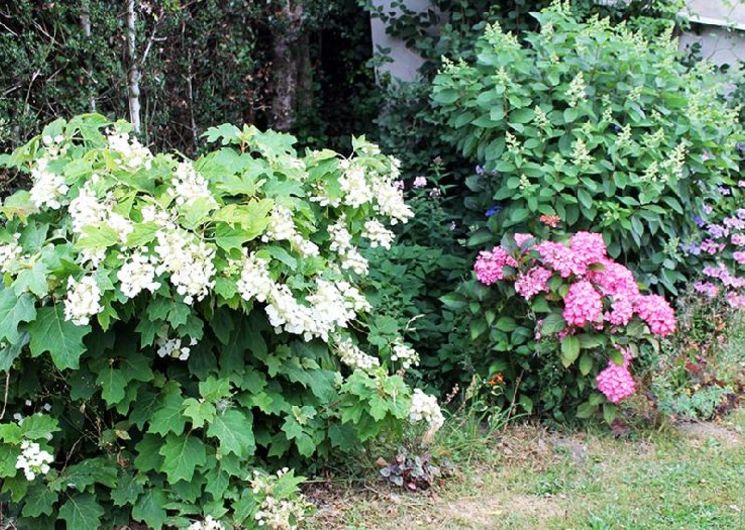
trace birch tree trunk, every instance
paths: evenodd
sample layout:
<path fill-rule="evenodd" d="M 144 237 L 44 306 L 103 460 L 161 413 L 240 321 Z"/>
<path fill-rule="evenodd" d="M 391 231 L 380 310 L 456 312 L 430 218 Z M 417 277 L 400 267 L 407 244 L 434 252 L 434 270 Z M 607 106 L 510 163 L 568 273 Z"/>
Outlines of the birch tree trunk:
<path fill-rule="evenodd" d="M 141 74 L 137 58 L 136 41 L 136 0 L 127 0 L 127 11 L 126 15 L 127 33 L 127 52 L 129 64 L 128 67 L 128 98 L 130 119 L 135 133 L 141 133 L 140 110 L 140 82 Z"/>
<path fill-rule="evenodd" d="M 280 131 L 287 131 L 291 129 L 294 123 L 295 111 L 297 104 L 298 71 L 296 50 L 298 39 L 302 33 L 302 27 L 303 9 L 301 4 L 292 5 L 292 0 L 286 0 L 280 12 L 280 18 L 282 22 L 279 29 L 273 32 L 272 45 L 273 95 L 271 105 L 271 119 L 273 128 Z"/>
<path fill-rule="evenodd" d="M 80 18 L 81 28 L 90 45 L 90 39 L 92 34 L 90 17 L 89 2 L 88 0 L 83 0 L 81 7 Z M 91 112 L 96 112 L 96 100 L 92 93 L 89 99 L 89 107 Z M 90 63 L 87 67 L 91 68 L 91 72 L 87 72 L 91 81 L 95 82 L 92 77 L 92 65 Z M 89 57 L 89 53 L 85 55 Z"/>

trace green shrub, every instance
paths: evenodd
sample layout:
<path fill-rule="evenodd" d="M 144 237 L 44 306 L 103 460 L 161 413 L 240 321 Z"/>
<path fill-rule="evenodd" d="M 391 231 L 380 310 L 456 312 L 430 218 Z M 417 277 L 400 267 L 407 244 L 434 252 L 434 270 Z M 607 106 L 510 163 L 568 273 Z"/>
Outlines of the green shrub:
<path fill-rule="evenodd" d="M 252 528 L 278 505 L 266 497 L 291 501 L 299 479 L 285 472 L 276 479 L 250 478 L 251 470 L 289 465 L 310 469 L 335 452 L 353 451 L 370 438 L 401 431 L 405 417 L 437 426 L 443 421 L 435 401 L 418 391 L 412 394 L 402 378 L 406 368 L 416 363 L 416 354 L 392 327 L 386 339 L 365 347 L 370 306 L 356 286 L 368 267 L 357 245 L 388 245 L 393 235 L 380 221 L 405 222 L 412 216 L 393 180 L 398 163 L 361 138 L 354 141 L 355 155 L 348 160 L 329 150 L 296 153 L 292 136 L 224 125 L 207 130 L 207 140 L 221 145 L 195 161 L 168 154 L 155 155 L 128 135 L 126 123 L 112 124 L 100 115 L 86 115 L 48 125 L 41 135 L 0 160 L 13 171 L 30 172 L 33 186 L 6 199 L 1 210 L 0 370 L 5 371 L 4 400 L 0 426 L 0 502 L 10 502 L 9 515 L 19 527 L 49 529 L 62 519 L 70 530 L 128 525 L 132 519 L 152 527 L 197 525 L 209 515 L 229 527 Z M 296 517 L 303 510 L 294 508 L 285 515 Z"/>
<path fill-rule="evenodd" d="M 608 19 L 578 22 L 564 5 L 557 4 L 537 15 L 542 31 L 523 35 L 526 47 L 493 23 L 477 42 L 475 62 L 449 61 L 435 79 L 432 100 L 449 125 L 448 136 L 464 156 L 484 163 L 486 171 L 468 178 L 467 184 L 482 212 L 496 203 L 503 209 L 486 221 L 470 240 L 475 245 L 499 238 L 506 229 L 546 234 L 538 216 L 559 216 L 569 230 L 601 229 L 612 257 L 633 265 L 645 283 L 676 293 L 676 285 L 686 279 L 686 261 L 677 246 L 694 226 L 691 215 L 720 184 L 733 184 L 738 168 L 735 146 L 738 132 L 737 112 L 723 101 L 724 83 L 703 63 L 688 71 L 678 61 L 677 42 L 665 33 L 652 41 L 620 24 L 613 27 Z"/>

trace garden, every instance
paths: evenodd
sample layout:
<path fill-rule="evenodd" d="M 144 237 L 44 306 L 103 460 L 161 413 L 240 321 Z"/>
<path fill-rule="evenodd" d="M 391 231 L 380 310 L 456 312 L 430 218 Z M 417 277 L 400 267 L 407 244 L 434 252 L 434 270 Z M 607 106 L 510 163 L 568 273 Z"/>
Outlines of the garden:
<path fill-rule="evenodd" d="M 707 33 L 679 0 L 541 1 L 432 0 L 420 11 L 404 1 L 318 0 L 35 1 L 0 4 L 0 530 L 581 529 L 745 529 L 745 411 L 745 70 L 745 62 L 714 63 L 701 44 L 683 44 L 683 37 Z M 418 59 L 415 77 L 407 82 L 390 75 L 395 52 L 375 44 L 371 21 Z M 734 23 L 726 29 L 745 51 L 745 33 Z M 725 1 L 732 14 L 745 7 Z"/>

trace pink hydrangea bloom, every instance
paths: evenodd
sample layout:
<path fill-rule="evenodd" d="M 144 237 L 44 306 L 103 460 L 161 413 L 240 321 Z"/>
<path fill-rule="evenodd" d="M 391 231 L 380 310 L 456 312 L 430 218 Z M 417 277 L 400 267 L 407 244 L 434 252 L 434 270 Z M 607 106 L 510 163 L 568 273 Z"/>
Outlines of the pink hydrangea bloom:
<path fill-rule="evenodd" d="M 522 248 L 525 244 L 526 243 L 534 238 L 533 234 L 517 233 L 514 236 L 515 241 L 518 246 Z"/>
<path fill-rule="evenodd" d="M 517 262 L 501 247 L 496 247 L 490 251 L 481 251 L 478 256 L 474 265 L 474 270 L 479 281 L 486 285 L 491 285 L 497 281 L 504 278 L 503 266 L 508 265 L 516 268 Z"/>
<path fill-rule="evenodd" d="M 573 274 L 580 277 L 586 273 L 586 264 L 577 254 L 564 244 L 549 241 L 545 241 L 537 245 L 536 249 L 544 261 L 544 263 L 559 273 L 563 278 L 567 278 Z"/>
<path fill-rule="evenodd" d="M 604 259 L 601 263 L 604 265 L 603 269 L 597 270 L 589 270 L 587 277 L 598 286 L 604 294 L 609 295 L 621 294 L 633 297 L 639 293 L 639 289 L 633 274 L 628 268 L 609 259 Z"/>
<path fill-rule="evenodd" d="M 605 319 L 612 324 L 617 325 L 627 325 L 633 316 L 634 309 L 632 299 L 629 295 L 620 293 L 612 296 L 611 310 L 605 313 Z"/>
<path fill-rule="evenodd" d="M 658 295 L 638 295 L 634 302 L 634 308 L 640 318 L 646 322 L 653 334 L 664 336 L 669 334 L 675 331 L 676 323 L 673 309 L 663 297 Z"/>
<path fill-rule="evenodd" d="M 733 257 L 735 261 L 739 264 L 745 264 L 745 251 L 737 251 L 733 253 Z"/>
<path fill-rule="evenodd" d="M 548 280 L 551 278 L 552 272 L 544 267 L 534 267 L 526 273 L 520 273 L 515 283 L 515 290 L 527 300 L 529 300 L 540 292 L 548 292 Z"/>
<path fill-rule="evenodd" d="M 606 368 L 597 374 L 596 381 L 598 390 L 603 393 L 610 402 L 617 403 L 634 394 L 636 389 L 634 380 L 629 370 L 630 356 L 626 352 L 622 352 L 624 355 L 624 363 L 620 366 L 610 360 Z"/>
<path fill-rule="evenodd" d="M 589 323 L 596 323 L 602 320 L 602 308 L 603 310 L 601 295 L 595 289 L 589 281 L 581 280 L 571 285 L 567 294 L 564 299 L 564 306 L 563 317 L 568 324 L 578 326 L 583 326 Z"/>
<path fill-rule="evenodd" d="M 738 233 L 731 235 L 731 243 L 737 246 L 745 246 L 745 234 Z"/>
<path fill-rule="evenodd" d="M 602 235 L 598 233 L 584 232 L 578 232 L 571 237 L 570 244 L 570 248 L 576 255 L 579 260 L 586 265 L 603 261 L 606 257 L 606 247 Z"/>

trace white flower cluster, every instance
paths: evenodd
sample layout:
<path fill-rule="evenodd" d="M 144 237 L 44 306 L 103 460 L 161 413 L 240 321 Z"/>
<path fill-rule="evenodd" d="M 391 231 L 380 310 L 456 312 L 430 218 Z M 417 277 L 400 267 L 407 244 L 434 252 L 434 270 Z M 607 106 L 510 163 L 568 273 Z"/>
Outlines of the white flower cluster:
<path fill-rule="evenodd" d="M 101 312 L 103 308 L 100 303 L 101 295 L 101 291 L 96 282 L 94 276 L 84 276 L 79 282 L 71 276 L 68 279 L 68 288 L 67 295 L 64 302 L 64 310 L 65 320 L 71 321 L 76 325 L 82 326 L 88 324 L 91 317 Z"/>
<path fill-rule="evenodd" d="M 106 221 L 107 225 L 116 232 L 121 242 L 125 243 L 129 234 L 134 231 L 133 223 L 122 215 L 115 212 L 111 212 Z"/>
<path fill-rule="evenodd" d="M 130 138 L 128 134 L 117 131 L 110 131 L 107 136 L 109 149 L 119 154 L 119 158 L 116 162 L 121 166 L 126 169 L 134 171 L 142 167 L 146 169 L 150 169 L 152 162 L 153 156 L 149 149 L 145 147 L 135 138 Z"/>
<path fill-rule="evenodd" d="M 208 188 L 207 180 L 202 176 L 197 173 L 190 161 L 182 161 L 177 165 L 168 194 L 174 197 L 177 205 L 189 205 L 199 199 L 206 199 L 212 203 L 216 203 Z"/>
<path fill-rule="evenodd" d="M 375 219 L 371 219 L 365 222 L 363 236 L 367 238 L 370 242 L 371 247 L 375 248 L 379 246 L 389 250 L 395 236 L 393 232 L 389 230 L 379 221 Z"/>
<path fill-rule="evenodd" d="M 409 419 L 413 424 L 423 420 L 429 424 L 429 431 L 433 433 L 440 429 L 444 422 L 444 418 L 440 408 L 435 397 L 426 394 L 419 389 L 415 389 L 411 399 L 411 404 L 409 412 Z"/>
<path fill-rule="evenodd" d="M 376 199 L 376 211 L 390 218 L 391 224 L 395 225 L 399 222 L 405 223 L 415 215 L 410 207 L 405 204 L 402 191 L 396 186 L 392 180 L 386 179 L 379 179 L 374 185 L 374 191 Z"/>
<path fill-rule="evenodd" d="M 196 521 L 191 524 L 187 527 L 187 530 L 224 530 L 224 527 L 222 523 L 212 517 L 212 516 L 207 515 L 203 521 Z"/>
<path fill-rule="evenodd" d="M 13 235 L 14 240 L 8 243 L 0 245 L 0 271 L 4 273 L 10 272 L 17 264 L 22 255 L 22 249 L 18 242 L 21 235 L 17 233 Z"/>
<path fill-rule="evenodd" d="M 339 180 L 339 184 L 344 194 L 344 203 L 349 206 L 356 208 L 361 206 L 369 202 L 373 199 L 373 191 L 368 184 L 365 174 L 364 168 L 352 164 L 347 160 L 343 160 L 340 164 L 343 170 L 343 173 Z"/>
<path fill-rule="evenodd" d="M 281 241 L 286 240 L 290 242 L 302 255 L 307 257 L 319 255 L 319 249 L 317 245 L 311 241 L 304 239 L 297 231 L 294 222 L 291 210 L 283 206 L 275 205 L 271 213 L 269 223 L 265 233 L 262 237 L 262 241 L 266 242 L 271 241 Z"/>
<path fill-rule="evenodd" d="M 254 471 L 254 477 L 251 482 L 252 492 L 256 495 L 264 495 L 265 497 L 254 517 L 258 527 L 265 527 L 271 530 L 297 530 L 305 517 L 307 503 L 301 494 L 297 499 L 278 499 L 273 496 L 277 480 L 290 471 L 287 467 L 277 471 L 277 478 Z"/>
<path fill-rule="evenodd" d="M 191 347 L 195 346 L 197 343 L 196 339 L 191 338 L 189 346 L 184 346 L 182 339 L 178 338 L 169 339 L 165 337 L 159 337 L 156 341 L 157 351 L 157 355 L 162 358 L 169 357 L 184 361 L 188 360 L 191 351 Z"/>
<path fill-rule="evenodd" d="M 104 223 L 108 216 L 113 197 L 108 197 L 106 201 L 100 201 L 90 186 L 87 184 L 80 188 L 78 196 L 70 202 L 68 209 L 72 222 L 72 229 L 74 233 L 81 234 L 85 226 L 98 226 Z"/>
<path fill-rule="evenodd" d="M 255 253 L 251 253 L 244 259 L 241 271 L 241 276 L 237 283 L 237 288 L 239 293 L 244 300 L 249 301 L 253 298 L 260 302 L 266 301 L 275 285 L 269 273 L 269 262 L 266 260 L 255 255 Z"/>
<path fill-rule="evenodd" d="M 22 470 L 27 480 L 32 481 L 39 475 L 46 475 L 50 470 L 50 465 L 54 460 L 53 456 L 45 450 L 41 449 L 38 443 L 25 440 L 21 443 L 21 453 L 17 458 L 15 468 Z"/>
<path fill-rule="evenodd" d="M 37 208 L 47 207 L 55 210 L 61 208 L 60 198 L 65 196 L 69 189 L 62 176 L 55 174 L 48 169 L 48 160 L 45 158 L 40 158 L 31 173 L 31 179 L 33 184 L 30 190 L 30 199 Z"/>
<path fill-rule="evenodd" d="M 566 93 L 567 102 L 570 107 L 575 107 L 582 101 L 586 99 L 586 87 L 583 75 L 583 72 L 579 72 L 571 82 Z"/>
<path fill-rule="evenodd" d="M 141 210 L 141 214 L 144 222 L 149 223 L 153 223 L 161 227 L 165 227 L 169 225 L 170 221 L 168 213 L 151 204 L 144 206 Z"/>
<path fill-rule="evenodd" d="M 120 288 L 123 294 L 128 298 L 135 298 L 142 290 L 147 290 L 151 293 L 159 289 L 161 284 L 156 281 L 156 260 L 154 256 L 148 256 L 140 252 L 135 252 L 125 261 L 121 268 L 117 273 L 117 277 L 120 283 Z"/>
<path fill-rule="evenodd" d="M 352 270 L 359 275 L 365 275 L 368 271 L 368 262 L 360 253 L 356 247 L 352 244 L 352 237 L 347 227 L 345 217 L 343 216 L 333 224 L 329 226 L 328 230 L 331 238 L 330 250 L 337 253 L 341 258 L 341 265 L 344 270 Z"/>
<path fill-rule="evenodd" d="M 404 369 L 408 369 L 412 366 L 418 365 L 419 361 L 419 354 L 412 348 L 399 342 L 393 345 L 393 352 L 390 359 L 394 362 L 400 361 Z"/>
<path fill-rule="evenodd" d="M 157 275 L 168 272 L 170 281 L 187 304 L 192 304 L 195 300 L 202 300 L 214 285 L 215 266 L 213 260 L 216 250 L 201 240 L 195 240 L 195 236 L 180 228 L 171 227 L 160 230 L 156 233 L 157 243 L 155 250 L 161 260 L 155 271 Z"/>
<path fill-rule="evenodd" d="M 49 135 L 44 135 L 42 138 L 42 142 L 45 146 L 47 150 L 48 155 L 52 158 L 56 158 L 60 156 L 65 154 L 68 148 L 68 144 L 63 144 L 65 138 L 61 133 L 53 137 Z"/>
<path fill-rule="evenodd" d="M 363 352 L 358 346 L 354 344 L 350 338 L 337 338 L 337 349 L 339 356 L 341 362 L 353 369 L 359 369 L 365 371 L 370 371 L 380 366 L 379 359 Z"/>
<path fill-rule="evenodd" d="M 347 227 L 345 217 L 341 216 L 333 225 L 329 225 L 328 230 L 331 239 L 330 250 L 343 256 L 349 249 L 353 248 L 352 237 Z"/>

